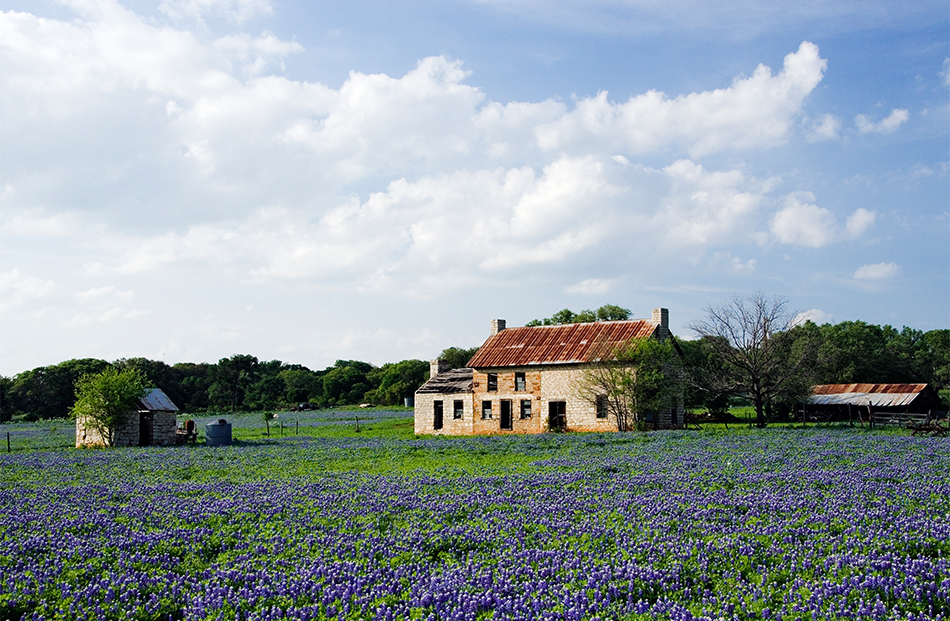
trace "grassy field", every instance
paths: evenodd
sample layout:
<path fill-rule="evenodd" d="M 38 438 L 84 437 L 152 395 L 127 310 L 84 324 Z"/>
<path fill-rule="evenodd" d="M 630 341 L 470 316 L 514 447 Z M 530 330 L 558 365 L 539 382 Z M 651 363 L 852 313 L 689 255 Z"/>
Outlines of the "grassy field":
<path fill-rule="evenodd" d="M 950 617 L 950 442 L 843 426 L 753 429 L 746 426 L 670 432 L 483 437 L 415 437 L 405 411 L 362 411 L 357 433 L 354 412 L 310 412 L 284 416 L 284 437 L 258 415 L 234 416 L 236 443 L 229 447 L 188 446 L 93 450 L 22 448 L 0 456 L 0 619 L 466 619 L 934 619 Z"/>

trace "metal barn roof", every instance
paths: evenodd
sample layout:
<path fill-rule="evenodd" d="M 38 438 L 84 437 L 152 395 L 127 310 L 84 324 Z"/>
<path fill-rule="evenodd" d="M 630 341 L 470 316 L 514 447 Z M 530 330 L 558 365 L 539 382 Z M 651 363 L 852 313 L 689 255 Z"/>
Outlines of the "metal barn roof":
<path fill-rule="evenodd" d="M 928 384 L 865 384 L 830 384 L 813 386 L 810 402 L 814 404 L 825 405 L 846 405 L 886 407 L 898 407 L 910 405 L 926 388 Z"/>
<path fill-rule="evenodd" d="M 154 388 L 149 391 L 145 396 L 140 399 L 137 403 L 139 410 L 158 411 L 178 411 L 178 409 L 168 396 L 160 389 Z"/>
<path fill-rule="evenodd" d="M 646 319 L 627 321 L 616 321 L 513 328 L 506 329 L 490 337 L 467 364 L 471 368 L 491 368 L 538 365 L 566 364 L 591 362 L 610 354 L 615 347 L 631 339 L 648 337 L 654 334 L 660 324 Z"/>
<path fill-rule="evenodd" d="M 461 368 L 445 371 L 431 378 L 417 390 L 417 394 L 443 394 L 471 392 L 473 387 L 473 369 L 469 368 Z"/>

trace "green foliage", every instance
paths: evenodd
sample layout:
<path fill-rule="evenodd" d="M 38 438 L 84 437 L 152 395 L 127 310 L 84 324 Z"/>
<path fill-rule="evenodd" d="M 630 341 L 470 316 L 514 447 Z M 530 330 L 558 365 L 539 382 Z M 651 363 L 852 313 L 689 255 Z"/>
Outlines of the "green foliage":
<path fill-rule="evenodd" d="M 71 410 L 71 416 L 84 420 L 86 425 L 96 430 L 108 446 L 114 445 L 116 431 L 132 410 L 136 401 L 148 393 L 147 380 L 143 373 L 137 369 L 119 370 L 113 366 L 99 373 L 86 375 L 79 379 L 76 386 L 76 400 Z"/>
<path fill-rule="evenodd" d="M 614 419 L 620 432 L 644 428 L 648 413 L 658 413 L 674 406 L 679 394 L 681 371 L 681 360 L 675 350 L 672 340 L 663 341 L 648 337 L 639 339 L 632 339 L 613 349 L 610 355 L 585 369 L 577 389 L 579 397 L 598 408 L 603 406 Z"/>
<path fill-rule="evenodd" d="M 450 368 L 462 368 L 466 367 L 468 362 L 480 348 L 476 346 L 471 348 L 466 348 L 450 347 L 442 351 L 438 358 L 444 360 L 449 364 Z"/>
<path fill-rule="evenodd" d="M 367 402 L 380 405 L 395 405 L 402 404 L 404 399 L 413 395 L 415 391 L 428 378 L 429 364 L 420 360 L 406 360 L 396 363 L 386 363 L 382 367 L 371 369 L 366 376 L 377 387 L 366 392 L 363 399 Z"/>
<path fill-rule="evenodd" d="M 108 362 L 96 359 L 75 359 L 51 366 L 39 367 L 15 376 L 8 388 L 9 392 L 2 407 L 4 412 L 10 412 L 10 416 L 19 413 L 27 414 L 36 419 L 67 418 L 75 400 L 75 383 L 83 375 L 100 372 L 110 366 Z"/>
<path fill-rule="evenodd" d="M 526 323 L 526 327 L 558 325 L 577 323 L 586 323 L 598 321 L 613 321 L 630 319 L 631 310 L 607 303 L 595 311 L 585 310 L 576 313 L 566 308 L 555 313 L 549 318 L 532 320 Z"/>

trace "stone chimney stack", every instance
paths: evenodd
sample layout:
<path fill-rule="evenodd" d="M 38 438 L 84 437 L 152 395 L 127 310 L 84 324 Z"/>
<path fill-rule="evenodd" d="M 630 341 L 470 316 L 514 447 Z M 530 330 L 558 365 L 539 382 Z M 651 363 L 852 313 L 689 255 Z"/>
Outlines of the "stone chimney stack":
<path fill-rule="evenodd" d="M 652 311 L 652 321 L 659 324 L 660 328 L 659 333 L 660 338 L 663 339 L 670 335 L 669 324 L 669 311 L 665 308 L 654 308 Z"/>
<path fill-rule="evenodd" d="M 493 336 L 506 329 L 506 319 L 493 319 L 491 322 L 491 331 L 490 335 Z"/>
<path fill-rule="evenodd" d="M 446 371 L 450 370 L 450 365 L 446 360 L 442 359 L 435 359 L 430 361 L 430 378 L 434 377 Z"/>

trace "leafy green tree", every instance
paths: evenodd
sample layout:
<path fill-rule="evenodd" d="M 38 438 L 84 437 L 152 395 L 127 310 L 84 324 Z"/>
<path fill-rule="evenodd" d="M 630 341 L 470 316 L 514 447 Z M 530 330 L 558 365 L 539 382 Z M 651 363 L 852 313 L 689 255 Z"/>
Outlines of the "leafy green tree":
<path fill-rule="evenodd" d="M 73 359 L 51 366 L 39 367 L 14 376 L 9 396 L 11 408 L 25 413 L 32 419 L 45 419 L 66 418 L 75 401 L 75 382 L 84 375 L 100 372 L 110 366 L 107 361 L 96 359 Z"/>
<path fill-rule="evenodd" d="M 13 386 L 13 379 L 5 376 L 0 376 L 0 423 L 11 421 L 13 414 L 17 412 L 13 407 L 10 397 Z"/>
<path fill-rule="evenodd" d="M 364 401 L 376 404 L 387 405 L 402 404 L 404 398 L 412 396 L 427 378 L 429 370 L 429 364 L 420 360 L 404 360 L 397 363 L 387 363 L 381 367 L 372 369 L 367 375 L 368 379 L 377 387 L 365 393 Z"/>
<path fill-rule="evenodd" d="M 374 368 L 369 363 L 349 360 L 338 360 L 333 367 L 328 369 L 323 376 L 323 389 L 320 403 L 327 405 L 337 405 L 356 404 L 360 402 L 365 393 L 373 388 L 372 382 L 368 379 L 367 374 Z"/>
<path fill-rule="evenodd" d="M 322 390 L 322 375 L 307 368 L 296 364 L 297 368 L 286 368 L 280 371 L 279 376 L 284 380 L 286 400 L 291 403 L 300 403 L 309 401 L 320 397 Z"/>
<path fill-rule="evenodd" d="M 243 402 L 245 407 L 249 410 L 266 410 L 275 408 L 283 401 L 286 391 L 286 384 L 283 378 L 278 374 L 276 375 L 266 375 L 262 377 L 247 390 Z"/>
<path fill-rule="evenodd" d="M 248 355 L 234 355 L 229 358 L 222 358 L 211 372 L 212 383 L 209 389 L 209 396 L 212 404 L 222 407 L 227 407 L 233 412 L 239 405 L 243 404 L 246 390 L 257 381 L 259 360 L 254 356 Z"/>
<path fill-rule="evenodd" d="M 480 348 L 476 346 L 471 348 L 466 348 L 450 347 L 442 351 L 438 358 L 447 362 L 451 368 L 465 368 L 468 362 Z"/>
<path fill-rule="evenodd" d="M 147 380 L 143 373 L 137 369 L 120 370 L 112 366 L 99 373 L 86 375 L 79 379 L 76 386 L 76 400 L 71 410 L 71 415 L 96 431 L 108 447 L 114 445 L 116 431 L 126 420 L 133 410 L 136 401 L 148 393 Z"/>
<path fill-rule="evenodd" d="M 525 324 L 527 327 L 560 325 L 576 323 L 585 323 L 599 321 L 609 321 L 626 320 L 630 318 L 631 310 L 607 303 L 594 311 L 584 309 L 577 314 L 566 308 L 555 313 L 549 318 L 532 320 Z"/>
<path fill-rule="evenodd" d="M 655 414 L 675 406 L 682 369 L 681 362 L 670 339 L 663 341 L 649 337 L 638 339 L 633 339 L 615 348 L 607 355 L 584 369 L 577 390 L 580 398 L 598 408 L 605 408 L 609 417 L 613 417 L 619 431 L 641 430 L 645 428 L 646 415 L 651 412 Z"/>

